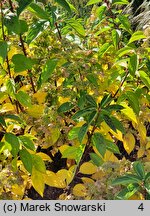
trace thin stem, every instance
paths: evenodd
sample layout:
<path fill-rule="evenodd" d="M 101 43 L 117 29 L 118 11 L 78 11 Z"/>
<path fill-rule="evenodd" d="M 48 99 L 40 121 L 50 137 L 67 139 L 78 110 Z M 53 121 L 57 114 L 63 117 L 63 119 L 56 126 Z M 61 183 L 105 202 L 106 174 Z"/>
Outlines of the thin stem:
<path fill-rule="evenodd" d="M 14 12 L 13 5 L 11 0 L 9 0 L 9 3 L 11 12 Z"/>
<path fill-rule="evenodd" d="M 99 114 L 101 110 L 99 109 L 97 113 L 96 120 L 95 118 L 95 123 L 90 134 L 90 132 L 87 132 L 88 138 L 87 143 L 85 144 L 86 146 L 80 161 L 77 166 L 76 170 L 75 171 L 74 178 L 70 184 L 69 187 L 68 193 L 69 193 L 71 189 L 74 184 L 74 181 L 78 174 L 81 166 L 84 161 L 85 158 L 89 152 L 89 151 L 91 147 L 91 142 L 92 136 L 93 136 L 95 131 L 97 127 L 98 126 L 96 126 L 99 115 Z"/>
<path fill-rule="evenodd" d="M 129 73 L 129 71 L 126 71 L 126 73 L 122 81 L 121 82 L 119 87 L 115 93 L 112 97 L 115 98 L 119 91 L 123 85 Z"/>
<path fill-rule="evenodd" d="M 1 17 L 2 29 L 3 40 L 6 41 L 6 36 L 4 30 L 4 19 L 3 21 L 4 17 L 3 11 L 2 8 L 2 2 L 0 2 L 1 13 Z M 6 59 L 7 67 L 9 76 L 11 79 L 11 74 L 9 62 L 8 56 L 7 54 Z"/>
<path fill-rule="evenodd" d="M 34 93 L 36 93 L 35 86 L 34 88 L 34 83 L 32 78 L 32 74 L 31 70 L 28 69 L 28 72 L 31 85 Z M 21 33 L 20 36 L 20 41 L 23 52 L 26 57 L 27 57 L 27 53 L 26 50 L 23 39 Z"/>
<path fill-rule="evenodd" d="M 55 22 L 55 26 L 58 32 L 59 39 L 61 42 L 62 38 L 61 33 L 58 26 L 57 22 Z"/>
<path fill-rule="evenodd" d="M 3 23 L 4 16 L 2 8 L 3 7 L 2 2 L 0 2 L 1 16 L 2 30 L 3 40 L 6 41 L 6 36 L 4 30 L 4 21 Z M 12 78 L 11 75 L 10 66 L 8 56 L 7 54 L 6 59 L 8 73 L 10 78 Z M 17 114 L 19 114 L 19 110 L 17 101 L 15 99 L 15 103 L 16 109 Z M 10 96 L 9 95 L 9 99 L 12 104 L 13 104 L 13 102 Z M 10 1 L 9 2 L 10 4 Z"/>

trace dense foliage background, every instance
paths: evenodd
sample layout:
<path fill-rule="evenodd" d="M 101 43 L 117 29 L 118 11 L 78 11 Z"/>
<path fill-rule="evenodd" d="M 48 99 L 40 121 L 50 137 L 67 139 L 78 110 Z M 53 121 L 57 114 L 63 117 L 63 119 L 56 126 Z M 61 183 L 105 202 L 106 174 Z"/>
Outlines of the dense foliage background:
<path fill-rule="evenodd" d="M 140 0 L 135 6 L 135 1 L 130 3 L 126 0 L 88 0 L 11 0 L 7 1 L 1 0 L 0 5 L 0 143 L 0 199 L 7 199 L 135 199 L 150 199 L 150 104 L 150 53 L 149 42 L 150 32 L 148 14 L 149 2 L 145 1 L 141 4 Z"/>

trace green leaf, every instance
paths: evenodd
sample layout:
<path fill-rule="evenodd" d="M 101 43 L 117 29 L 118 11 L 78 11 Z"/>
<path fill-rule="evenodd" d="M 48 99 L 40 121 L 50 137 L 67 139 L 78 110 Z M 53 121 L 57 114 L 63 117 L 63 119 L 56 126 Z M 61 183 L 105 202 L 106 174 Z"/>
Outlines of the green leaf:
<path fill-rule="evenodd" d="M 125 5 L 129 3 L 128 0 L 112 0 L 112 4 L 114 4 L 121 5 L 119 4 L 124 5 Z"/>
<path fill-rule="evenodd" d="M 5 127 L 6 127 L 6 123 L 4 117 L 2 116 L 0 116 L 0 124 Z"/>
<path fill-rule="evenodd" d="M 115 126 L 115 128 L 122 132 L 124 134 L 125 134 L 125 130 L 121 121 L 119 121 L 116 117 L 112 116 L 111 115 L 111 119 L 113 123 Z"/>
<path fill-rule="evenodd" d="M 74 146 L 68 146 L 68 148 L 67 149 L 63 151 L 62 156 L 62 158 L 72 159 L 76 159 L 77 153 L 78 148 Z"/>
<path fill-rule="evenodd" d="M 116 104 L 111 104 L 113 105 L 107 105 L 109 106 L 105 107 L 105 110 L 110 111 L 119 111 L 123 109 L 124 109 L 124 107 L 120 105 Z"/>
<path fill-rule="evenodd" d="M 16 157 L 19 151 L 20 146 L 18 137 L 11 133 L 6 133 L 5 136 L 5 141 L 10 144 L 12 148 L 11 152 L 14 157 Z"/>
<path fill-rule="evenodd" d="M 77 149 L 76 158 L 75 160 L 77 164 L 78 166 L 80 162 L 82 157 L 85 150 L 86 145 L 84 144 L 80 144 L 78 148 Z"/>
<path fill-rule="evenodd" d="M 7 27 L 8 31 L 9 34 L 13 34 L 14 33 L 19 35 L 20 33 L 20 24 L 19 20 L 17 16 L 13 14 L 9 14 L 11 15 L 5 17 L 4 20 L 4 25 Z"/>
<path fill-rule="evenodd" d="M 17 11 L 17 15 L 19 16 L 23 11 L 33 0 L 17 0 L 19 8 L 18 6 Z"/>
<path fill-rule="evenodd" d="M 94 111 L 95 111 L 95 107 L 89 107 L 91 108 L 86 108 L 82 110 L 77 111 L 73 117 L 72 115 L 72 119 L 75 120 L 79 118 L 80 117 L 82 117 Z"/>
<path fill-rule="evenodd" d="M 19 20 L 20 29 L 19 33 L 22 34 L 28 31 L 28 25 L 26 21 L 24 20 Z"/>
<path fill-rule="evenodd" d="M 6 81 L 6 88 L 7 92 L 11 97 L 15 98 L 16 88 L 15 87 L 15 83 L 14 79 L 10 78 Z"/>
<path fill-rule="evenodd" d="M 75 30 L 79 35 L 84 37 L 85 35 L 85 30 L 83 26 L 82 27 L 81 23 L 76 20 L 72 18 L 66 22 L 68 23 L 67 24 Z"/>
<path fill-rule="evenodd" d="M 139 115 L 140 109 L 139 100 L 136 94 L 134 93 L 136 92 L 127 91 L 125 94 L 129 102 L 129 103 L 131 106 L 134 112 L 138 115 Z"/>
<path fill-rule="evenodd" d="M 17 172 L 18 168 L 17 166 L 18 158 L 16 156 L 11 162 L 12 170 L 13 172 Z"/>
<path fill-rule="evenodd" d="M 97 9 L 96 13 L 97 11 L 97 15 L 100 21 L 103 19 L 103 16 L 107 8 L 106 6 L 102 5 Z"/>
<path fill-rule="evenodd" d="M 112 101 L 112 97 L 111 94 L 105 94 L 100 103 L 99 102 L 99 107 L 102 108 L 103 108 Z"/>
<path fill-rule="evenodd" d="M 24 20 L 19 20 L 17 16 L 13 14 L 9 14 L 11 15 L 5 17 L 4 21 L 4 25 L 7 27 L 9 34 L 13 34 L 14 33 L 18 35 L 22 34 L 28 31 L 28 25 L 26 21 Z"/>
<path fill-rule="evenodd" d="M 32 140 L 28 137 L 24 135 L 23 136 L 19 136 L 19 138 L 24 146 L 28 149 L 35 151 L 33 150 L 35 150 L 35 146 Z"/>
<path fill-rule="evenodd" d="M 80 96 L 77 102 L 78 102 L 78 107 L 81 109 L 83 109 L 86 102 L 86 91 L 85 90 L 81 91 L 83 90 L 80 91 Z"/>
<path fill-rule="evenodd" d="M 120 192 L 119 193 L 118 195 L 117 193 L 116 199 L 119 200 L 127 200 L 128 199 L 136 193 L 140 188 L 138 184 L 131 184 L 129 185 Z"/>
<path fill-rule="evenodd" d="M 7 42 L 3 41 L 0 41 L 0 64 L 3 64 L 4 60 L 5 61 L 7 54 L 7 49 L 8 47 Z"/>
<path fill-rule="evenodd" d="M 92 113 L 91 112 L 87 120 L 88 125 L 92 124 L 93 120 L 96 118 L 97 112 L 95 109 Z"/>
<path fill-rule="evenodd" d="M 98 76 L 97 78 L 96 74 L 89 74 L 86 76 L 90 83 L 91 83 L 96 87 L 98 87 L 98 81 L 97 83 Z"/>
<path fill-rule="evenodd" d="M 34 63 L 35 62 L 31 59 L 21 54 L 15 54 L 14 56 L 13 54 L 12 61 L 14 63 L 15 67 L 14 69 L 16 73 L 24 71 L 28 69 L 32 69 L 32 67 Z"/>
<path fill-rule="evenodd" d="M 95 133 L 92 137 L 92 141 L 94 145 L 98 151 L 102 156 L 103 158 L 106 152 L 106 145 L 104 137 L 99 133 Z"/>
<path fill-rule="evenodd" d="M 146 178 L 145 177 L 145 173 L 143 164 L 139 161 L 137 161 L 133 163 L 133 166 L 134 170 L 138 176 L 142 179 Z"/>
<path fill-rule="evenodd" d="M 149 180 L 150 178 L 150 172 L 148 172 L 145 177 L 145 181 Z"/>
<path fill-rule="evenodd" d="M 24 122 L 19 116 L 11 114 L 7 114 L 3 117 L 6 118 L 11 119 L 23 124 L 24 124 Z"/>
<path fill-rule="evenodd" d="M 114 46 L 116 50 L 118 49 L 119 39 L 119 34 L 117 30 L 115 29 L 113 29 L 112 32 L 112 38 Z"/>
<path fill-rule="evenodd" d="M 107 125 L 115 132 L 117 132 L 116 129 L 117 129 L 111 117 L 105 114 L 103 114 L 103 118 Z"/>
<path fill-rule="evenodd" d="M 26 170 L 31 174 L 32 174 L 32 169 L 33 165 L 32 158 L 31 154 L 25 149 L 23 149 L 19 151 L 20 158 Z"/>
<path fill-rule="evenodd" d="M 106 139 L 105 138 L 106 149 L 113 153 L 120 154 L 121 154 L 119 149 L 117 145 L 111 141 Z"/>
<path fill-rule="evenodd" d="M 101 0 L 89 0 L 87 4 L 85 5 L 87 6 L 101 2 L 103 1 Z"/>
<path fill-rule="evenodd" d="M 111 44 L 109 43 L 104 43 L 100 48 L 98 52 L 98 56 L 101 57 L 106 53 L 111 46 Z"/>
<path fill-rule="evenodd" d="M 19 91 L 16 95 L 16 98 L 22 106 L 29 107 L 31 107 L 32 103 L 31 105 L 31 99 L 29 95 L 27 93 L 23 91 Z"/>
<path fill-rule="evenodd" d="M 97 104 L 93 97 L 90 95 L 86 95 L 86 99 L 89 105 L 93 107 L 97 108 Z"/>
<path fill-rule="evenodd" d="M 68 139 L 71 140 L 78 138 L 78 134 L 80 129 L 80 127 L 74 127 L 69 131 L 68 135 Z"/>
<path fill-rule="evenodd" d="M 42 84 L 48 81 L 48 80 L 52 74 L 57 65 L 58 61 L 57 59 L 49 59 L 46 63 L 42 71 L 41 76 L 41 80 Z"/>
<path fill-rule="evenodd" d="M 99 167 L 100 166 L 104 163 L 103 159 L 101 157 L 94 153 L 90 153 L 90 157 L 92 161 L 95 165 Z"/>
<path fill-rule="evenodd" d="M 66 102 L 62 104 L 61 105 L 58 109 L 57 112 L 59 113 L 66 112 L 72 109 L 74 106 L 71 102 Z"/>
<path fill-rule="evenodd" d="M 146 38 L 146 37 L 142 31 L 138 31 L 134 33 L 133 34 L 130 39 L 128 43 L 129 44 L 135 41 L 140 40 Z"/>
<path fill-rule="evenodd" d="M 46 169 L 45 164 L 40 156 L 36 155 L 32 155 L 33 165 L 35 169 L 42 173 L 46 173 Z"/>
<path fill-rule="evenodd" d="M 125 30 L 131 34 L 132 34 L 131 25 L 128 19 L 125 15 L 119 15 L 118 17 L 121 23 Z"/>
<path fill-rule="evenodd" d="M 33 13 L 38 17 L 41 19 L 48 20 L 50 19 L 49 14 L 43 9 L 38 5 L 34 3 L 31 3 L 29 6 L 29 10 Z"/>
<path fill-rule="evenodd" d="M 122 176 L 115 179 L 112 183 L 113 187 L 115 185 L 121 185 L 119 184 L 123 185 L 130 184 L 139 183 L 137 184 L 141 183 L 141 179 L 137 176 L 132 174 L 127 174 L 124 176 Z"/>
<path fill-rule="evenodd" d="M 26 37 L 26 41 L 28 44 L 28 45 L 33 41 L 42 33 L 44 29 L 44 25 L 46 21 L 42 21 L 40 20 L 32 24 L 30 28 Z"/>
<path fill-rule="evenodd" d="M 65 0 L 55 0 L 55 2 L 56 2 L 70 13 L 71 13 L 71 9 L 69 3 Z"/>
<path fill-rule="evenodd" d="M 136 71 L 138 70 L 138 66 L 139 62 L 137 54 L 132 54 L 134 55 L 131 55 L 129 62 L 128 68 L 131 75 L 134 76 Z"/>
<path fill-rule="evenodd" d="M 78 139 L 81 144 L 87 132 L 89 126 L 86 122 L 84 125 L 83 124 L 79 131 L 78 135 Z"/>
<path fill-rule="evenodd" d="M 139 71 L 140 77 L 140 78 L 145 85 L 150 89 L 150 79 L 148 75 L 143 71 Z"/>
<path fill-rule="evenodd" d="M 117 55 L 120 57 L 124 56 L 122 55 L 131 54 L 129 53 L 133 52 L 133 48 L 131 47 L 124 47 L 122 48 L 117 51 Z"/>

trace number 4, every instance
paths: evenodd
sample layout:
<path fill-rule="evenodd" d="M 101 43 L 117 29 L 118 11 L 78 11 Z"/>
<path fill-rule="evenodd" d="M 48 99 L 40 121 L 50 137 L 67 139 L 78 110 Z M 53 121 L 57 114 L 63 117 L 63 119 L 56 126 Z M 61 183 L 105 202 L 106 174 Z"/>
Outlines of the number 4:
<path fill-rule="evenodd" d="M 139 210 L 143 211 L 144 209 L 143 203 L 141 203 L 138 208 Z"/>

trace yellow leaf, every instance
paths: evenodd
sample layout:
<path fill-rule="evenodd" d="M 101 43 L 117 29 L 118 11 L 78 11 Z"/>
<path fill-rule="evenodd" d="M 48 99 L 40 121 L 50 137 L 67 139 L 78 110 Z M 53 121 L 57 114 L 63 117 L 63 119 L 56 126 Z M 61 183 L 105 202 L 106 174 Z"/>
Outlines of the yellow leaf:
<path fill-rule="evenodd" d="M 130 154 L 133 150 L 135 146 L 135 139 L 132 133 L 129 132 L 126 134 L 125 135 L 123 138 L 123 143 L 124 147 L 128 154 Z"/>
<path fill-rule="evenodd" d="M 43 176 L 45 175 L 43 174 L 34 168 L 34 166 L 33 166 L 31 179 L 32 183 L 33 186 L 36 191 L 43 197 L 44 189 L 45 185 Z"/>
<path fill-rule="evenodd" d="M 138 151 L 137 156 L 139 158 L 143 157 L 143 156 L 145 153 L 145 148 L 141 147 L 140 147 Z"/>
<path fill-rule="evenodd" d="M 41 157 L 44 161 L 47 161 L 52 162 L 52 159 L 46 154 L 42 152 L 38 152 L 40 153 L 35 154 Z"/>
<path fill-rule="evenodd" d="M 8 95 L 4 93 L 0 93 L 0 103 L 3 103 L 8 97 Z"/>
<path fill-rule="evenodd" d="M 18 90 L 21 91 L 25 91 L 26 92 L 30 90 L 31 89 L 31 85 L 29 83 L 28 85 L 24 85 Z"/>
<path fill-rule="evenodd" d="M 76 184 L 73 189 L 73 194 L 76 196 L 81 197 L 85 197 L 87 195 L 87 191 L 85 185 L 83 184 Z"/>
<path fill-rule="evenodd" d="M 0 113 L 8 112 L 9 111 L 14 111 L 15 110 L 14 106 L 10 103 L 5 103 L 0 109 Z"/>
<path fill-rule="evenodd" d="M 104 161 L 107 162 L 109 161 L 114 162 L 118 162 L 118 160 L 116 156 L 111 152 L 107 150 L 106 151 L 106 152 L 104 156 Z"/>
<path fill-rule="evenodd" d="M 116 131 L 118 132 L 115 133 L 111 128 L 110 132 L 114 135 L 114 137 L 121 141 L 123 141 L 122 135 L 121 131 L 117 130 Z"/>
<path fill-rule="evenodd" d="M 146 149 L 150 149 L 150 141 L 148 141 L 146 145 Z"/>
<path fill-rule="evenodd" d="M 61 97 L 61 95 L 58 99 L 58 100 L 60 103 L 60 105 L 66 102 L 69 102 L 70 101 L 70 97 Z"/>
<path fill-rule="evenodd" d="M 57 87 L 60 87 L 65 79 L 66 78 L 60 77 L 57 81 Z"/>
<path fill-rule="evenodd" d="M 129 200 L 144 200 L 144 198 L 143 194 L 142 194 L 139 192 L 136 193 L 129 198 Z"/>
<path fill-rule="evenodd" d="M 138 122 L 137 128 L 139 133 L 140 139 L 140 144 L 145 144 L 146 138 L 146 132 L 147 134 L 146 127 L 142 124 L 144 123 Z"/>
<path fill-rule="evenodd" d="M 120 103 L 120 105 L 121 105 L 125 108 L 120 111 L 127 117 L 127 118 L 131 120 L 135 123 L 137 124 L 137 118 L 134 112 L 133 113 L 133 109 L 127 106 L 128 105 L 124 102 Z"/>
<path fill-rule="evenodd" d="M 45 175 L 44 176 L 44 180 L 45 184 L 46 184 L 53 187 L 57 187 L 58 186 L 57 181 L 59 181 L 59 179 L 57 179 L 56 174 L 54 172 L 50 171 L 47 170 Z"/>
<path fill-rule="evenodd" d="M 99 171 L 93 174 L 92 177 L 93 179 L 97 180 L 101 180 L 105 175 L 104 171 L 100 170 Z"/>
<path fill-rule="evenodd" d="M 150 160 L 150 150 L 147 150 L 146 153 L 147 153 L 146 156 L 148 157 L 146 157 L 149 162 Z"/>
<path fill-rule="evenodd" d="M 11 46 L 11 47 L 8 53 L 8 59 L 10 60 L 13 56 L 14 55 L 18 53 L 18 49 L 14 46 Z"/>
<path fill-rule="evenodd" d="M 57 141 L 60 135 L 60 129 L 56 127 L 52 127 L 54 126 L 50 127 L 49 128 L 49 133 L 46 133 L 45 136 L 45 141 L 46 141 L 42 146 L 44 149 L 49 147 L 55 144 Z"/>
<path fill-rule="evenodd" d="M 93 183 L 94 185 L 94 180 L 90 178 L 84 177 L 81 178 L 84 184 L 89 183 Z"/>
<path fill-rule="evenodd" d="M 73 173 L 69 170 L 62 169 L 60 170 L 56 173 L 56 174 L 59 179 L 61 179 L 62 185 L 64 185 L 64 187 L 65 187 L 69 185 L 73 178 Z"/>
<path fill-rule="evenodd" d="M 56 173 L 55 173 L 51 171 L 46 171 L 46 175 L 45 173 L 44 178 L 45 184 L 46 184 L 53 187 L 62 188 L 66 188 L 68 185 L 72 180 L 73 176 L 73 172 L 72 172 L 69 170 L 61 169 L 63 170 L 60 170 Z"/>
<path fill-rule="evenodd" d="M 25 187 L 22 186 L 17 184 L 16 184 L 12 185 L 11 193 L 12 192 L 16 195 L 23 196 L 24 194 Z"/>
<path fill-rule="evenodd" d="M 80 172 L 83 174 L 92 174 L 96 172 L 97 171 L 97 167 L 92 163 L 90 162 L 87 162 L 83 163 L 80 167 L 79 173 Z"/>
<path fill-rule="evenodd" d="M 45 100 L 47 93 L 45 92 L 39 91 L 37 92 L 33 95 L 33 99 L 34 98 L 39 102 L 37 103 L 41 104 L 45 102 Z"/>
<path fill-rule="evenodd" d="M 44 105 L 33 105 L 27 109 L 27 113 L 31 116 L 35 118 L 39 118 L 43 115 L 44 111 Z"/>

